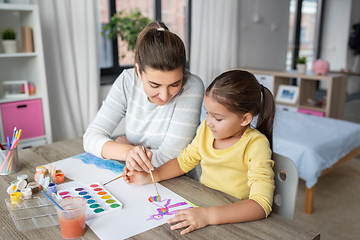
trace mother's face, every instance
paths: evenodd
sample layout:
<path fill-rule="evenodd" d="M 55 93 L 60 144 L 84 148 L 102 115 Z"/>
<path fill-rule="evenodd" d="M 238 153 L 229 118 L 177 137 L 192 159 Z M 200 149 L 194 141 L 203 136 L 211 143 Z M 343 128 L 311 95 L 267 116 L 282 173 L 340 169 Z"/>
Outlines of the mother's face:
<path fill-rule="evenodd" d="M 143 83 L 145 93 L 148 97 L 149 101 L 158 105 L 163 106 L 173 98 L 181 89 L 183 81 L 183 71 L 182 67 L 169 71 L 165 71 L 157 70 L 150 68 L 146 68 L 141 75 L 139 71 L 137 66 L 136 68 L 137 74 L 139 78 Z"/>

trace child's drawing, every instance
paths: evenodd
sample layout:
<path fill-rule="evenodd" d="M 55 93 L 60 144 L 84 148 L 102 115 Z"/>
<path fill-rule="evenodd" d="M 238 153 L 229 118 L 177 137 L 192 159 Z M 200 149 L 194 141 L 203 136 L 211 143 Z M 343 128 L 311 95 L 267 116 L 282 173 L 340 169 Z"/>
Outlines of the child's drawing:
<path fill-rule="evenodd" d="M 125 165 L 117 161 L 113 160 L 105 160 L 101 158 L 95 156 L 89 153 L 84 153 L 71 157 L 73 158 L 80 159 L 83 163 L 88 164 L 93 164 L 97 167 L 101 169 L 107 169 L 112 171 L 115 173 L 122 173 Z"/>
<path fill-rule="evenodd" d="M 149 197 L 149 202 L 150 202 L 158 207 L 157 209 L 158 213 L 150 216 L 150 218 L 146 220 L 159 220 L 163 219 L 163 215 L 172 215 L 176 213 L 178 211 L 182 209 L 194 208 L 186 202 L 181 202 L 170 205 L 171 199 L 169 199 L 161 200 L 161 197 L 155 196 L 151 197 Z"/>

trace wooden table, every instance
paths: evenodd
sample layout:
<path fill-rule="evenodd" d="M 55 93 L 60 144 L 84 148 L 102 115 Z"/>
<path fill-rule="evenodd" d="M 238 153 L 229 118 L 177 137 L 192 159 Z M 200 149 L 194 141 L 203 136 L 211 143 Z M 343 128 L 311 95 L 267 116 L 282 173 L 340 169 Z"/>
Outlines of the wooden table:
<path fill-rule="evenodd" d="M 226 224 L 214 226 L 209 226 L 192 232 L 183 236 L 179 235 L 179 230 L 170 230 L 169 225 L 165 224 L 134 236 L 129 239 L 220 239 L 316 239 L 320 239 L 320 233 L 303 226 L 273 213 L 266 219 L 252 222 L 232 224 Z M 61 233 L 59 226 L 55 226 L 25 231 L 18 231 L 13 221 L 5 204 L 5 199 L 10 197 L 6 191 L 11 182 L 20 174 L 27 174 L 31 178 L 35 175 L 35 167 L 83 153 L 82 138 L 77 138 L 28 149 L 19 150 L 19 157 L 21 165 L 21 171 L 8 175 L 4 175 L 0 176 L 0 190 L 1 194 L 0 213 L 0 239 L 63 239 Z M 232 203 L 239 201 L 239 199 L 209 188 L 189 178 L 182 176 L 177 178 L 161 182 L 164 186 L 195 204 L 202 207 L 207 207 Z M 88 227 L 86 227 L 86 233 L 79 239 L 99 239 L 95 233 Z"/>

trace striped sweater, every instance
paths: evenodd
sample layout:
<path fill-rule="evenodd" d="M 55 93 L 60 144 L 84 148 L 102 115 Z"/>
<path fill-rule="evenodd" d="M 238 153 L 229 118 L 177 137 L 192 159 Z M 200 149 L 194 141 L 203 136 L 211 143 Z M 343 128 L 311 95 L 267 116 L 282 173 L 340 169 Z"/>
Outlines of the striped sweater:
<path fill-rule="evenodd" d="M 185 83 L 179 93 L 170 100 L 166 105 L 162 106 L 149 102 L 147 97 L 143 89 L 142 81 L 139 80 L 134 69 L 129 69 L 123 71 L 115 81 L 101 107 L 91 124 L 90 124 L 83 137 L 84 150 L 101 158 L 102 147 L 107 141 L 111 141 L 110 136 L 123 118 L 125 117 L 125 133 L 128 141 L 135 145 L 141 145 L 151 149 L 153 156 L 151 162 L 156 168 L 171 159 L 176 158 L 179 154 L 192 140 L 195 135 L 198 126 L 200 122 L 200 115 L 201 107 L 204 91 L 204 86 L 201 79 L 187 71 L 184 75 Z"/>

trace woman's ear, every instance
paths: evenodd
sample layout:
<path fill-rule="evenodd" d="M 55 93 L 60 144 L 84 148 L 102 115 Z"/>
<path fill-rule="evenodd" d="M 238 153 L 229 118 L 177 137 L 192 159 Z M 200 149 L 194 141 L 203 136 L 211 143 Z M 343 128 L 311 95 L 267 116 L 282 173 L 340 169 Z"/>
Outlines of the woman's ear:
<path fill-rule="evenodd" d="M 253 116 L 252 114 L 248 112 L 249 113 L 245 113 L 242 118 L 241 125 L 241 126 L 245 126 L 249 125 L 252 121 L 253 120 Z"/>
<path fill-rule="evenodd" d="M 139 79 L 142 81 L 141 74 L 140 72 L 138 63 L 135 63 L 135 71 Z"/>

